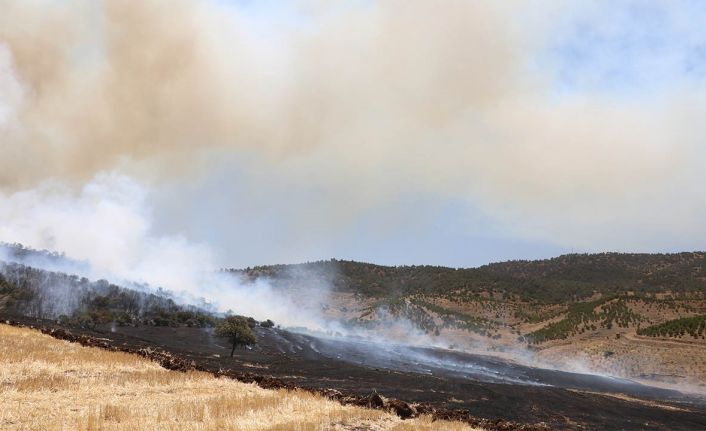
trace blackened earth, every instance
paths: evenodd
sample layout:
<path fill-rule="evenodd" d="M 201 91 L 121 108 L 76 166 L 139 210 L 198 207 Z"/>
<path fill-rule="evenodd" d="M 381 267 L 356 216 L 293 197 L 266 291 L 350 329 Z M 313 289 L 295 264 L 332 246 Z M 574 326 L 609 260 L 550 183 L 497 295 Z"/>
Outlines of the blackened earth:
<path fill-rule="evenodd" d="M 273 377 L 294 386 L 309 388 L 334 389 L 346 394 L 369 396 L 373 390 L 386 396 L 411 402 L 424 403 L 447 409 L 465 409 L 473 416 L 494 420 L 499 419 L 531 424 L 543 422 L 556 429 L 637 430 L 706 430 L 706 399 L 677 392 L 643 385 L 626 380 L 528 367 L 490 357 L 437 349 L 415 348 L 347 339 L 316 337 L 274 328 L 255 328 L 259 343 L 251 348 L 239 348 L 232 359 L 227 341 L 214 336 L 211 329 L 143 326 L 137 327 L 115 327 L 105 326 L 92 330 L 69 328 L 72 332 L 108 339 L 111 345 L 139 349 L 148 347 L 161 349 L 188 360 L 207 370 L 229 370 Z"/>

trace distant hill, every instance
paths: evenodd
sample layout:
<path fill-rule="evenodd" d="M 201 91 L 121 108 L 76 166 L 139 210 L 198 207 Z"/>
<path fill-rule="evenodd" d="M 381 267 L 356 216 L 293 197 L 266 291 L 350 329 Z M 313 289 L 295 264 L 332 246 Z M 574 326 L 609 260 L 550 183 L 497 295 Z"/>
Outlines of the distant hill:
<path fill-rule="evenodd" d="M 469 300 L 482 295 L 548 304 L 584 300 L 596 294 L 613 295 L 631 292 L 642 295 L 652 295 L 661 293 L 686 294 L 706 291 L 706 254 L 702 252 L 668 254 L 627 254 L 623 253 L 571 254 L 545 260 L 527 261 L 523 260 L 489 264 L 478 268 L 460 269 L 436 266 L 384 266 L 353 261 L 333 260 L 291 265 L 260 266 L 241 270 L 228 270 L 250 280 L 266 276 L 281 287 L 311 283 L 312 279 L 328 280 L 335 289 L 371 297 L 386 298 L 422 294 Z"/>
<path fill-rule="evenodd" d="M 292 265 L 272 265 L 228 271 L 248 281 L 264 278 L 278 288 L 305 291 L 310 284 L 329 285 L 335 294 L 330 307 L 337 310 L 334 314 L 350 323 L 371 327 L 391 316 L 406 319 L 428 334 L 435 335 L 462 330 L 474 335 L 497 340 L 515 340 L 533 345 L 595 337 L 618 337 L 625 331 L 633 332 L 674 319 L 687 318 L 706 312 L 706 254 L 701 252 L 668 254 L 631 254 L 623 253 L 571 254 L 543 260 L 500 262 L 475 268 L 459 269 L 436 266 L 385 266 L 352 261 L 332 260 Z M 682 332 L 659 329 L 648 333 L 674 337 Z M 345 299 L 351 294 L 356 300 Z"/>

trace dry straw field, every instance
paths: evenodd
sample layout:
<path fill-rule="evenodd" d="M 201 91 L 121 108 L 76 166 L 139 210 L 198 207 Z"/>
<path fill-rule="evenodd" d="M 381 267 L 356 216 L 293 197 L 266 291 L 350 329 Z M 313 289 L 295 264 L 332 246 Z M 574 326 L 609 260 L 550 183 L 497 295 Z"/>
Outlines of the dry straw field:
<path fill-rule="evenodd" d="M 0 429 L 7 430 L 331 430 L 447 430 L 451 431 L 470 430 L 465 424 L 446 422 L 433 422 L 427 417 L 405 421 L 385 412 L 347 406 L 301 391 L 267 390 L 251 385 L 198 372 L 183 373 L 165 370 L 154 363 L 138 356 L 85 347 L 56 339 L 33 330 L 0 325 Z"/>

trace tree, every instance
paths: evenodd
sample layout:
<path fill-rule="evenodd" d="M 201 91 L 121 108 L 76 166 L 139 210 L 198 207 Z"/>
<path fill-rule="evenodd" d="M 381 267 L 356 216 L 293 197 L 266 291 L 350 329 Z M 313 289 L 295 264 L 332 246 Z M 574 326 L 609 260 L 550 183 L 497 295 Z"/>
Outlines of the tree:
<path fill-rule="evenodd" d="M 273 321 L 269 319 L 267 319 L 267 320 L 260 323 L 260 326 L 266 328 L 273 328 L 275 325 Z"/>
<path fill-rule="evenodd" d="M 234 354 L 235 348 L 240 345 L 247 345 L 256 343 L 256 338 L 250 327 L 248 325 L 248 321 L 244 318 L 240 316 L 228 316 L 219 323 L 216 327 L 216 335 L 221 337 L 228 338 L 232 345 L 231 358 Z"/>

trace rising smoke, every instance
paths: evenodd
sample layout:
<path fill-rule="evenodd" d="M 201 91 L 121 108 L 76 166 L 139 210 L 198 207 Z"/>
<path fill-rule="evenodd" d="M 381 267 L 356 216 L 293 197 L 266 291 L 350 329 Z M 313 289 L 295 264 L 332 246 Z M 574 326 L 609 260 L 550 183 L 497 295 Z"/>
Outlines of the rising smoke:
<path fill-rule="evenodd" d="M 61 251 L 66 257 L 51 259 L 36 254 L 26 257 L 9 256 L 0 246 L 0 260 L 17 262 L 46 270 L 78 275 L 93 280 L 104 279 L 126 287 L 146 285 L 153 289 L 164 288 L 171 292 L 171 297 L 182 304 L 196 304 L 205 301 L 219 312 L 231 311 L 261 320 L 272 319 L 286 326 L 298 326 L 321 330 L 324 325 L 319 304 L 327 301 L 327 285 L 316 285 L 305 295 L 295 297 L 293 293 L 276 290 L 265 280 L 246 282 L 235 276 L 221 272 L 213 253 L 207 245 L 190 242 L 180 236 L 158 236 L 153 233 L 153 220 L 148 202 L 148 192 L 139 184 L 127 177 L 113 173 L 99 174 L 76 194 L 63 185 L 52 182 L 44 183 L 37 188 L 5 195 L 0 192 L 0 236 L 5 242 L 18 243 L 34 248 Z M 47 294 L 62 296 L 72 293 L 59 286 L 46 286 Z M 61 303 L 71 303 L 71 298 L 61 298 Z M 72 314 L 67 309 L 62 314 Z"/>
<path fill-rule="evenodd" d="M 301 1 L 267 21 L 245 7 L 227 2 L 13 1 L 3 1 L 0 19 L 0 132 L 2 136 L 0 187 L 8 191 L 27 190 L 50 178 L 77 188 L 100 172 L 116 169 L 152 186 L 178 178 L 208 176 L 212 167 L 199 161 L 212 152 L 256 154 L 262 164 L 245 173 L 258 182 L 251 194 L 273 182 L 284 196 L 289 187 L 320 191 L 317 211 L 312 214 L 309 201 L 294 207 L 293 230 L 312 223 L 344 230 L 360 213 L 407 192 L 453 200 L 470 200 L 505 230 L 527 238 L 584 249 L 650 249 L 665 244 L 690 249 L 703 241 L 704 202 L 687 198 L 698 191 L 693 185 L 703 183 L 703 86 L 698 80 L 674 79 L 672 85 L 633 98 L 598 92 L 557 93 L 553 62 L 537 63 L 554 39 L 546 20 L 570 23 L 573 11 L 589 9 L 573 2 L 520 2 L 516 3 L 449 1 L 440 6 L 423 1 L 355 2 L 344 4 Z M 683 29 L 684 16 L 665 12 L 666 25 Z M 596 12 L 587 19 L 601 21 Z"/>

